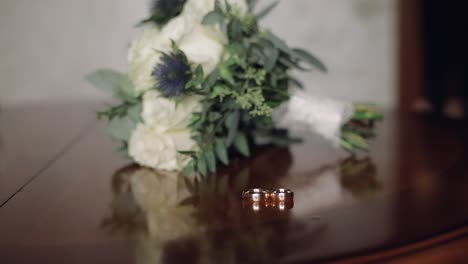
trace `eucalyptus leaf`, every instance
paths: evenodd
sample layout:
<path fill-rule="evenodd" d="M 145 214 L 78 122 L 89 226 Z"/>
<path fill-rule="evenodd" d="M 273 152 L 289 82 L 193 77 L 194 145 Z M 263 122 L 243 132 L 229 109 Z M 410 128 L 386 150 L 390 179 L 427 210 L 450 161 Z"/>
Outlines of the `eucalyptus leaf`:
<path fill-rule="evenodd" d="M 226 145 L 229 147 L 233 142 L 238 130 L 238 127 L 240 119 L 240 113 L 237 109 L 237 111 L 230 113 L 227 117 L 225 121 L 225 124 L 228 129 L 228 134 L 226 142 Z"/>
<path fill-rule="evenodd" d="M 217 139 L 215 143 L 215 150 L 217 158 L 223 163 L 223 164 L 228 165 L 229 163 L 228 155 L 226 146 L 223 139 Z"/>
<path fill-rule="evenodd" d="M 192 159 L 186 166 L 184 169 L 184 175 L 186 176 L 190 176 L 194 173 L 195 169 L 196 163 L 194 159 Z"/>
<path fill-rule="evenodd" d="M 279 51 L 276 49 L 272 47 L 271 47 L 263 49 L 263 52 L 265 55 L 264 65 L 267 71 L 271 71 L 275 66 L 279 56 Z"/>
<path fill-rule="evenodd" d="M 311 54 L 307 51 L 303 49 L 298 48 L 294 48 L 293 51 L 297 56 L 310 64 L 318 69 L 323 72 L 327 72 L 327 69 L 325 65 L 317 58 Z"/>
<path fill-rule="evenodd" d="M 197 155 L 197 168 L 201 175 L 206 176 L 208 172 L 207 169 L 207 163 L 205 157 L 203 153 Z"/>
<path fill-rule="evenodd" d="M 191 156 L 197 153 L 193 151 L 179 151 L 177 152 L 184 155 L 188 155 Z"/>
<path fill-rule="evenodd" d="M 236 18 L 233 18 L 228 25 L 228 29 L 229 37 L 230 40 L 236 40 L 241 38 L 242 36 L 242 24 L 240 20 Z"/>
<path fill-rule="evenodd" d="M 340 140 L 340 144 L 343 149 L 349 152 L 354 152 L 354 148 L 352 144 L 348 142 L 344 139 L 343 138 Z"/>
<path fill-rule="evenodd" d="M 219 71 L 216 69 L 209 74 L 208 75 L 205 79 L 204 83 L 203 84 L 203 89 L 205 90 L 209 90 L 216 82 L 219 76 Z"/>
<path fill-rule="evenodd" d="M 365 150 L 368 150 L 369 146 L 366 140 L 360 136 L 356 134 L 352 133 L 345 132 L 341 134 L 344 139 L 355 147 Z"/>
<path fill-rule="evenodd" d="M 222 114 L 218 112 L 210 112 L 208 115 L 208 119 L 210 122 L 214 122 L 222 118 Z"/>
<path fill-rule="evenodd" d="M 219 73 L 221 77 L 229 83 L 229 84 L 234 85 L 234 80 L 232 74 L 226 65 L 222 64 L 219 67 Z"/>
<path fill-rule="evenodd" d="M 215 0 L 215 7 L 214 11 L 218 12 L 219 13 L 223 14 L 222 6 L 220 0 Z"/>
<path fill-rule="evenodd" d="M 108 125 L 107 130 L 111 136 L 113 138 L 117 140 L 128 141 L 130 137 L 131 133 L 135 128 L 137 123 L 127 116 L 123 117 L 116 117 L 111 120 Z"/>
<path fill-rule="evenodd" d="M 247 0 L 249 12 L 250 11 L 252 12 L 255 8 L 255 7 L 258 2 L 258 0 Z"/>
<path fill-rule="evenodd" d="M 143 103 L 139 102 L 128 108 L 127 112 L 127 116 L 136 123 L 138 123 L 142 122 L 141 114 L 142 110 L 142 104 Z"/>
<path fill-rule="evenodd" d="M 135 102 L 136 100 L 136 95 L 133 83 L 129 78 L 127 75 L 122 75 L 120 79 L 120 89 L 121 99 L 125 101 L 131 102 Z"/>
<path fill-rule="evenodd" d="M 224 22 L 224 15 L 220 12 L 218 10 L 214 10 L 205 15 L 202 21 L 202 24 L 206 25 L 210 25 L 218 23 L 220 23 L 220 24 Z"/>
<path fill-rule="evenodd" d="M 286 66 L 291 68 L 295 68 L 302 71 L 311 71 L 314 69 L 310 68 L 306 68 L 300 65 L 299 63 L 292 60 L 290 58 L 280 57 L 279 60 L 279 62 Z"/>
<path fill-rule="evenodd" d="M 277 48 L 289 55 L 293 55 L 293 53 L 292 51 L 284 41 L 271 32 L 267 32 L 267 40 L 268 40 Z"/>
<path fill-rule="evenodd" d="M 204 152 L 207 163 L 208 166 L 207 166 L 210 172 L 216 172 L 216 160 L 214 152 L 211 149 Z"/>
<path fill-rule="evenodd" d="M 120 89 L 123 74 L 120 73 L 116 71 L 109 69 L 101 69 L 89 74 L 85 76 L 86 81 L 87 80 L 97 88 L 114 93 L 117 93 Z"/>
<path fill-rule="evenodd" d="M 248 143 L 247 138 L 243 132 L 238 132 L 234 140 L 234 145 L 239 152 L 246 157 L 248 157 L 250 156 L 250 152 Z"/>
<path fill-rule="evenodd" d="M 90 74 L 85 77 L 89 82 L 99 89 L 112 92 L 115 97 L 122 100 L 126 102 L 136 102 L 136 96 L 133 84 L 127 75 L 122 74 L 113 70 L 107 69 L 102 69 Z"/>
<path fill-rule="evenodd" d="M 198 65 L 195 70 L 196 82 L 197 85 L 199 85 L 203 83 L 204 73 L 203 69 L 201 65 Z"/>
<path fill-rule="evenodd" d="M 383 119 L 383 115 L 381 113 L 375 112 L 367 112 L 357 111 L 353 114 L 352 119 L 355 120 L 381 120 Z"/>
<path fill-rule="evenodd" d="M 263 18 L 269 14 L 277 5 L 279 2 L 280 1 L 277 1 L 273 2 L 273 3 L 269 5 L 261 11 L 256 15 L 257 19 L 259 20 Z"/>
<path fill-rule="evenodd" d="M 297 87 L 301 89 L 304 89 L 304 87 L 302 83 L 298 80 L 295 78 L 291 76 L 289 76 L 289 81 Z"/>

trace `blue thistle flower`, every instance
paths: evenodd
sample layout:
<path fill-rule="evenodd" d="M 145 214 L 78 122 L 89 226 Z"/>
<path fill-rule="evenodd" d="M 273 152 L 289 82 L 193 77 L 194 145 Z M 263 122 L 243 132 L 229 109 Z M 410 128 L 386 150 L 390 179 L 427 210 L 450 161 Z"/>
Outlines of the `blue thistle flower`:
<path fill-rule="evenodd" d="M 184 53 L 179 50 L 177 50 L 170 53 L 171 54 L 163 53 L 161 59 L 161 63 L 157 64 L 153 70 L 152 75 L 156 80 L 158 84 L 158 87 L 162 94 L 167 97 L 174 97 L 180 95 L 184 88 L 186 84 L 192 77 L 190 65 L 188 64 L 188 60 Z"/>
<path fill-rule="evenodd" d="M 151 8 L 151 16 L 140 23 L 143 24 L 149 22 L 153 22 L 159 25 L 163 25 L 167 23 L 171 19 L 179 15 L 182 11 L 186 0 L 153 0 Z"/>

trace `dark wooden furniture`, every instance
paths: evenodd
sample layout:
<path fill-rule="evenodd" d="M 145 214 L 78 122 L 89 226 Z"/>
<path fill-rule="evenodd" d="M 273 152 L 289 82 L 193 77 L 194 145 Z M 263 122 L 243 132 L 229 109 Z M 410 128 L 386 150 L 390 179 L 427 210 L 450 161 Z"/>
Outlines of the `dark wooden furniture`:
<path fill-rule="evenodd" d="M 231 256 L 240 263 L 268 261 L 283 263 L 309 263 L 322 262 L 345 263 L 465 263 L 468 256 L 468 182 L 467 127 L 462 123 L 405 115 L 389 114 L 379 127 L 380 135 L 374 142 L 369 158 L 361 155 L 353 159 L 318 139 L 290 149 L 260 149 L 251 159 L 237 162 L 209 182 L 199 182 L 199 189 L 209 186 L 195 195 L 186 189 L 184 178 L 178 180 L 178 190 L 185 190 L 184 204 L 198 214 L 185 214 L 183 220 L 194 221 L 201 230 L 176 236 L 179 218 L 160 207 L 152 208 L 153 218 L 121 201 L 121 197 L 135 204 L 129 182 L 141 172 L 153 172 L 133 166 L 112 151 L 114 144 L 105 134 L 103 125 L 94 120 L 93 105 L 53 105 L 4 108 L 1 115 L 2 145 L 0 155 L 0 263 L 146 263 L 157 263 L 158 258 L 170 263 L 194 263 L 204 255 L 209 255 L 212 263 L 227 263 Z M 241 207 L 239 190 L 254 186 L 269 188 L 286 187 L 295 190 L 294 209 L 282 211 L 268 209 L 257 212 Z M 162 184 L 154 188 L 155 194 L 168 192 Z M 166 235 L 175 237 L 168 242 L 162 238 Z M 154 172 L 154 177 L 164 181 L 164 177 Z"/>

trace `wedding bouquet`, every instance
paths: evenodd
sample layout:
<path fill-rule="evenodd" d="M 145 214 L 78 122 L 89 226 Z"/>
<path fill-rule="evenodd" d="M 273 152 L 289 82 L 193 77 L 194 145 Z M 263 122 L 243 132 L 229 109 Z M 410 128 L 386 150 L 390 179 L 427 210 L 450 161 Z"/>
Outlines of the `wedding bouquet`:
<path fill-rule="evenodd" d="M 141 22 L 144 31 L 131 45 L 128 56 L 128 72 L 123 74 L 110 70 L 100 70 L 87 76 L 88 80 L 99 88 L 110 90 L 121 103 L 97 114 L 99 118 L 106 117 L 109 121 L 109 131 L 112 137 L 122 142 L 122 149 L 138 164 L 160 170 L 184 171 L 186 175 L 195 174 L 206 175 L 215 171 L 220 164 L 228 165 L 231 160 L 239 156 L 249 157 L 253 146 L 266 144 L 285 145 L 299 141 L 300 135 L 316 133 L 351 152 L 368 148 L 367 139 L 374 135 L 374 121 L 383 118 L 372 104 L 359 105 L 321 97 L 314 97 L 301 90 L 303 85 L 290 74 L 291 69 L 327 71 L 325 65 L 313 55 L 301 48 L 291 48 L 281 39 L 271 32 L 260 27 L 258 21 L 264 17 L 275 7 L 276 2 L 259 12 L 255 12 L 256 0 L 154 0 L 149 17 Z"/>

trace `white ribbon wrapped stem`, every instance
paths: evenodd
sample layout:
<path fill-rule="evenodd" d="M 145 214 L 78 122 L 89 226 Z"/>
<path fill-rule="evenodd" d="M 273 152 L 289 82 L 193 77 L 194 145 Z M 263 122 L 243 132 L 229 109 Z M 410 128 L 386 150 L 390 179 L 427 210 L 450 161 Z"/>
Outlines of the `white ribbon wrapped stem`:
<path fill-rule="evenodd" d="M 332 142 L 337 148 L 340 144 L 340 138 L 342 125 L 349 121 L 353 114 L 354 110 L 352 103 L 345 102 L 321 96 L 314 96 L 298 90 L 293 90 L 290 100 L 273 110 L 273 120 L 277 128 L 288 129 L 292 136 L 303 138 L 309 137 L 312 132 L 320 135 L 326 139 Z"/>

